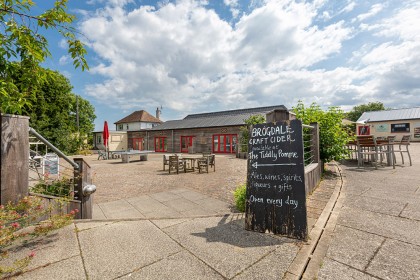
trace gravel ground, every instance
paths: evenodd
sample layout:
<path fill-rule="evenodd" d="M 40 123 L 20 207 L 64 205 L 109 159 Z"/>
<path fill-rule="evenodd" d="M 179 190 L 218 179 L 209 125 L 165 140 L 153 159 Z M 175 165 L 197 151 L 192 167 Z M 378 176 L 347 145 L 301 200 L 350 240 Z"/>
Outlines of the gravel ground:
<path fill-rule="evenodd" d="M 97 190 L 94 196 L 94 203 L 99 203 L 139 196 L 146 194 L 155 193 L 174 189 L 183 188 L 194 190 L 217 199 L 233 204 L 233 198 L 232 191 L 240 184 L 246 182 L 246 167 L 247 161 L 243 159 L 238 159 L 231 155 L 216 155 L 216 172 L 209 168 L 209 173 L 198 173 L 198 171 L 178 174 L 174 173 L 169 174 L 167 165 L 165 171 L 163 171 L 163 158 L 162 154 L 149 154 L 148 161 L 133 161 L 129 163 L 122 163 L 121 159 L 103 160 L 97 160 L 97 155 L 83 157 L 92 168 L 93 182 L 96 186 Z"/>

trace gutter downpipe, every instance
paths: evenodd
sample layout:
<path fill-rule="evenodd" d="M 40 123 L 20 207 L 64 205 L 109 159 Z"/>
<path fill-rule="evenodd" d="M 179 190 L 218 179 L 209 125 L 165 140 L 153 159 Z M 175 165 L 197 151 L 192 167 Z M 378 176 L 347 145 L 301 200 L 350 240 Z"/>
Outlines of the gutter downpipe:
<path fill-rule="evenodd" d="M 61 157 L 63 158 L 74 167 L 74 168 L 79 169 L 79 165 L 69 158 L 57 148 L 53 145 L 41 135 L 36 131 L 33 128 L 29 127 L 29 132 L 34 135 L 42 142 L 56 153 Z"/>

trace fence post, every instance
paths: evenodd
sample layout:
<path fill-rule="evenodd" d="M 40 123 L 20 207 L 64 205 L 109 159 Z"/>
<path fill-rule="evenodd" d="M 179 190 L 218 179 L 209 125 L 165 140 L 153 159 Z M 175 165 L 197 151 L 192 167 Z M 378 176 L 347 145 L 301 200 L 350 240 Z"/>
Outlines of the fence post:
<path fill-rule="evenodd" d="M 83 187 L 87 185 L 92 185 L 91 167 L 81 158 L 74 158 L 74 161 L 79 165 L 79 169 L 75 168 L 74 172 L 75 188 L 76 193 L 75 195 L 75 199 L 80 201 L 81 205 L 78 214 L 76 218 L 83 219 L 92 219 L 92 215 L 93 199 L 92 195 L 83 195 Z"/>
<path fill-rule="evenodd" d="M 311 150 L 314 164 L 315 163 L 320 163 L 320 150 L 319 141 L 319 124 L 317 123 L 311 123 L 310 125 L 314 127 L 315 128 L 311 129 L 312 148 Z"/>
<path fill-rule="evenodd" d="M 1 187 L 0 192 L 0 202 L 3 205 L 10 201 L 12 202 L 16 202 L 28 194 L 29 161 L 29 135 L 28 131 L 29 127 L 29 117 L 12 115 L 0 114 L 0 121 L 1 125 L 0 132 L 0 140 L 1 144 L 0 155 L 0 183 Z"/>

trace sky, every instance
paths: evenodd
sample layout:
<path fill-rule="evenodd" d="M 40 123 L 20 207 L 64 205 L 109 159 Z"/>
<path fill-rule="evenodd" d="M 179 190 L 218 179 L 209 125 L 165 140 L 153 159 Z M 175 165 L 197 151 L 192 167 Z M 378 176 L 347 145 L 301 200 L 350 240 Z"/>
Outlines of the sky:
<path fill-rule="evenodd" d="M 154 115 L 157 107 L 162 108 L 161 120 L 181 119 L 189 114 L 265 106 L 284 105 L 290 109 L 301 99 L 307 106 L 314 102 L 326 109 L 330 106 L 339 106 L 346 112 L 356 105 L 379 101 L 389 108 L 403 108 L 420 106 L 420 1 L 416 0 L 340 0 L 289 1 L 285 0 L 196 0 L 161 1 L 141 0 L 91 0 L 83 1 L 69 0 L 69 12 L 78 16 L 75 26 L 87 48 L 90 70 L 83 72 L 73 67 L 64 42 L 58 35 L 49 35 L 52 58 L 46 62 L 45 66 L 63 73 L 74 87 L 73 92 L 90 101 L 96 112 L 95 130 L 101 131 L 105 120 L 115 129 L 113 123 L 137 110 L 145 110 Z"/>

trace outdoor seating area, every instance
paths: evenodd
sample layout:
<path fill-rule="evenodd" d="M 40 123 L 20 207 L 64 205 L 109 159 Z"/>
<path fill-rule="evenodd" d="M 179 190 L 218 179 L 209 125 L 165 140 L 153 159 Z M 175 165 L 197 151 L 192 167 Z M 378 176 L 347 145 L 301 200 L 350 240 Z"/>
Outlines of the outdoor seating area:
<path fill-rule="evenodd" d="M 169 174 L 174 173 L 179 174 L 180 171 L 185 173 L 190 172 L 195 172 L 197 169 L 200 174 L 204 172 L 208 173 L 211 167 L 215 173 L 215 154 L 195 154 L 191 155 L 191 154 L 186 155 L 178 154 L 171 155 L 163 155 L 163 171 L 168 164 Z"/>
<path fill-rule="evenodd" d="M 349 154 L 349 158 L 357 160 L 359 168 L 365 166 L 365 163 L 369 163 L 377 169 L 379 165 L 383 165 L 384 161 L 386 161 L 386 166 L 393 166 L 394 169 L 397 162 L 396 154 L 399 153 L 401 156 L 401 163 L 405 164 L 403 153 L 406 153 L 409 159 L 410 165 L 412 165 L 411 156 L 409 150 L 411 135 L 402 135 L 401 139 L 397 141 L 396 136 L 378 137 L 371 135 L 357 135 L 355 141 L 351 141 L 346 144 L 346 148 Z"/>

